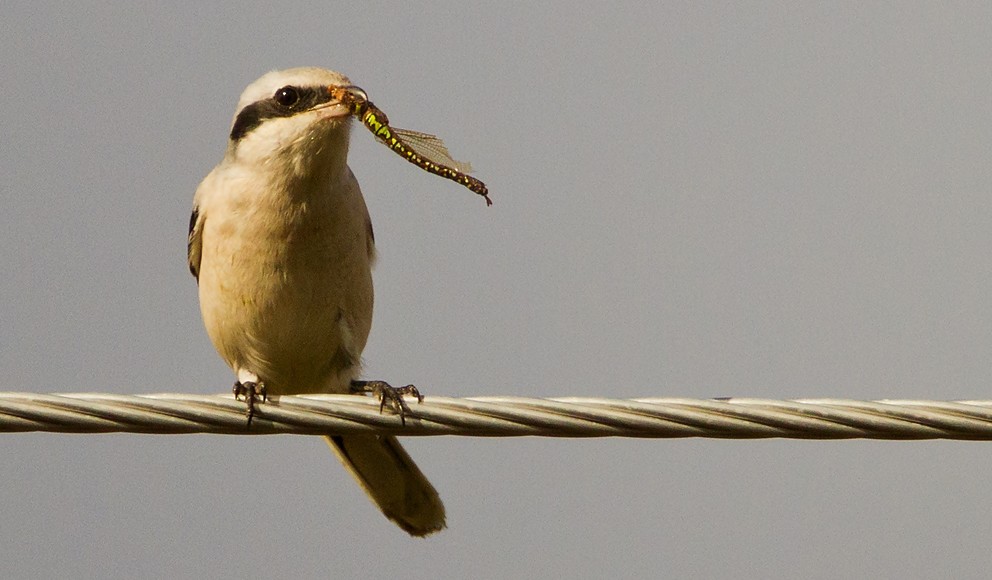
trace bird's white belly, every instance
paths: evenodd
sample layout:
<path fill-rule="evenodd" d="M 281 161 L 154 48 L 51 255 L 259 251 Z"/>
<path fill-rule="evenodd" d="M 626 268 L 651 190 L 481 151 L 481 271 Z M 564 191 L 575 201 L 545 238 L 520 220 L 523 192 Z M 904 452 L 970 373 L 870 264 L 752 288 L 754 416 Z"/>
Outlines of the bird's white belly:
<path fill-rule="evenodd" d="M 371 319 L 372 297 L 370 268 L 367 258 L 357 253 L 343 254 L 336 248 L 357 246 L 338 243 L 336 236 L 351 233 L 332 230 L 328 224 L 290 223 L 275 227 L 257 219 L 247 225 L 245 220 L 213 220 L 207 219 L 203 238 L 215 238 L 204 246 L 199 283 L 201 309 L 208 333 L 218 351 L 234 370 L 255 373 L 273 395 L 307 392 L 346 392 L 350 381 L 357 374 Z"/>

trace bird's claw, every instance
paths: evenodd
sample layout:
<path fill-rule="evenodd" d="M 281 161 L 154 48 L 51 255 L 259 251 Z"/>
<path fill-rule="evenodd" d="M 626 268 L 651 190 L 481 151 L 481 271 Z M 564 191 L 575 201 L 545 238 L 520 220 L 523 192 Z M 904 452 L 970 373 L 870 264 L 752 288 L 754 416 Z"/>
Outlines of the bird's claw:
<path fill-rule="evenodd" d="M 243 383 L 239 381 L 234 384 L 232 391 L 236 400 L 240 400 L 243 396 L 246 403 L 246 409 L 247 425 L 249 429 L 256 410 L 256 402 L 267 402 L 267 397 L 265 385 L 261 382 L 247 381 Z"/>
<path fill-rule="evenodd" d="M 416 396 L 418 404 L 422 402 L 424 398 L 415 385 L 408 385 L 401 387 L 393 387 L 386 382 L 378 380 L 368 381 L 353 380 L 350 385 L 353 393 L 371 394 L 380 400 L 380 414 L 388 404 L 391 411 L 399 415 L 403 425 L 405 425 L 405 417 L 412 412 L 404 399 L 405 395 Z"/>

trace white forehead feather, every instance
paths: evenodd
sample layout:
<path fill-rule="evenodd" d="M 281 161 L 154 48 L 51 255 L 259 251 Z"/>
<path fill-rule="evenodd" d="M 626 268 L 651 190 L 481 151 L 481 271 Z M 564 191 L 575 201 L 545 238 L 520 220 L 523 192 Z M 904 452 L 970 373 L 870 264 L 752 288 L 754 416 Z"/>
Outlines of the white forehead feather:
<path fill-rule="evenodd" d="M 276 90 L 288 85 L 299 86 L 338 85 L 350 85 L 349 79 L 340 73 L 317 67 L 299 67 L 267 73 L 249 85 L 241 95 L 236 112 L 240 112 L 247 105 L 273 96 Z"/>

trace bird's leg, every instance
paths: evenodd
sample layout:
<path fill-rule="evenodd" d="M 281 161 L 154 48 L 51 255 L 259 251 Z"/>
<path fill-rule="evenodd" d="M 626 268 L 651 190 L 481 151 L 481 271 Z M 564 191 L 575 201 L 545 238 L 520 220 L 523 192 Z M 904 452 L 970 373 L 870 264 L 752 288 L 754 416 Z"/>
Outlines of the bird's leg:
<path fill-rule="evenodd" d="M 243 396 L 246 403 L 246 408 L 247 426 L 250 427 L 256 408 L 256 402 L 265 402 L 267 399 L 265 384 L 260 381 L 247 381 L 243 382 L 239 380 L 234 385 L 232 390 L 236 400 Z"/>
<path fill-rule="evenodd" d="M 380 400 L 380 413 L 388 405 L 391 410 L 400 416 L 402 425 L 405 425 L 405 415 L 412 412 L 404 400 L 404 395 L 414 395 L 419 403 L 424 399 L 415 385 L 408 385 L 401 387 L 393 387 L 384 381 L 378 380 L 369 381 L 351 380 L 351 389 L 353 393 L 366 394 L 370 393 Z"/>

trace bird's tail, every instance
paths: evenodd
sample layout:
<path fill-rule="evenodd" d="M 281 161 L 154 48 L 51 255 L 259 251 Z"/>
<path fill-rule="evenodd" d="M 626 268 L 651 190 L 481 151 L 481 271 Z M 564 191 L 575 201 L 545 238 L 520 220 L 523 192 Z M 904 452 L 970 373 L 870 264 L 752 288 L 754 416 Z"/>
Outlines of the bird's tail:
<path fill-rule="evenodd" d="M 413 536 L 425 536 L 439 531 L 445 527 L 445 510 L 438 493 L 400 444 L 394 436 L 380 436 L 349 435 L 325 437 L 330 447 L 386 517 Z"/>

